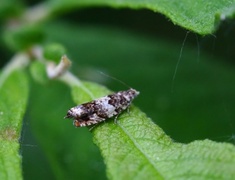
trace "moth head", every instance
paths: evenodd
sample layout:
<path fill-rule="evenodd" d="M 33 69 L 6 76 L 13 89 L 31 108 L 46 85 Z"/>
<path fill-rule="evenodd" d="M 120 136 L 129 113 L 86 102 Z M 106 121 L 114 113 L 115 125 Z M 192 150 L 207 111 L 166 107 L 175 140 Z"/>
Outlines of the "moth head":
<path fill-rule="evenodd" d="M 67 115 L 63 118 L 70 118 L 75 119 L 80 116 L 81 113 L 82 115 L 82 111 L 80 107 L 78 106 L 76 107 L 74 107 L 68 110 Z"/>
<path fill-rule="evenodd" d="M 74 118 L 74 114 L 72 110 L 70 110 L 72 109 L 68 110 L 67 115 L 63 118 Z"/>
<path fill-rule="evenodd" d="M 85 112 L 83 108 L 79 106 L 80 107 L 74 107 L 68 110 L 67 115 L 63 118 L 70 118 L 80 120 L 85 120 L 87 119 L 89 115 L 88 114 L 86 110 Z"/>
<path fill-rule="evenodd" d="M 129 88 L 129 93 L 133 95 L 134 97 L 138 96 L 140 92 L 135 90 L 136 89 L 131 88 L 130 90 Z"/>

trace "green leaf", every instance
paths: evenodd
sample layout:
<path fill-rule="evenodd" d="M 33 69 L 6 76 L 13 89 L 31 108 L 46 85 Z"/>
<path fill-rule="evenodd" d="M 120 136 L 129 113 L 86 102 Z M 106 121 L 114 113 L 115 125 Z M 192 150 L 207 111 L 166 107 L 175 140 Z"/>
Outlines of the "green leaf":
<path fill-rule="evenodd" d="M 13 72 L 3 80 L 3 72 L 0 78 L 0 83 L 1 81 L 0 88 L 0 179 L 22 179 L 21 162 L 21 158 L 19 154 L 19 141 L 21 130 L 23 116 L 25 112 L 28 94 L 28 85 L 26 76 L 24 72 L 18 70 Z"/>
<path fill-rule="evenodd" d="M 46 59 L 56 61 L 54 62 L 59 63 L 61 59 L 61 58 L 64 54 L 65 56 L 66 50 L 61 44 L 53 43 L 51 44 L 49 44 L 44 47 L 44 53 L 43 51 L 44 56 Z"/>
<path fill-rule="evenodd" d="M 190 178 L 201 179 L 205 179 L 209 178 L 216 179 L 232 179 L 235 175 L 235 171 L 233 171 L 235 163 L 235 148 L 233 145 L 226 143 L 217 143 L 209 140 L 197 141 L 187 144 L 174 143 L 169 137 L 142 112 L 138 109 L 134 107 L 131 107 L 129 113 L 126 112 L 118 116 L 118 124 L 114 124 L 112 120 L 99 124 L 94 130 L 94 141 L 100 149 L 107 166 L 107 174 L 110 179 L 186 179 Z M 97 97 L 92 93 L 103 92 L 103 86 L 99 91 L 96 84 L 95 92 L 88 88 L 85 90 L 87 94 L 93 94 L 93 97 Z M 83 92 L 75 91 L 78 93 L 73 93 L 73 98 L 76 100 Z"/>
<path fill-rule="evenodd" d="M 198 33 L 204 35 L 213 33 L 217 28 L 220 21 L 234 13 L 234 8 L 231 9 L 228 14 L 227 8 L 234 7 L 235 5 L 234 0 L 216 0 L 208 1 L 200 0 L 192 1 L 188 0 L 174 1 L 159 0 L 153 1 L 149 0 L 145 1 L 138 1 L 128 0 L 124 1 L 114 0 L 85 0 L 81 1 L 73 0 L 50 0 L 48 5 L 52 10 L 57 12 L 64 11 L 78 7 L 79 8 L 83 7 L 100 6 L 109 6 L 115 8 L 122 8 L 143 9 L 147 9 L 164 14 L 167 17 L 174 23 L 187 29 Z"/>

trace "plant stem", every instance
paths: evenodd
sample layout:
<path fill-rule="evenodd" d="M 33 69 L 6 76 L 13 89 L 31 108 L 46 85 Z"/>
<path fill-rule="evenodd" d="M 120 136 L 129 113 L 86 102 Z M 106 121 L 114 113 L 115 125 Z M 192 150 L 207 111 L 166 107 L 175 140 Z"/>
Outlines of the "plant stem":
<path fill-rule="evenodd" d="M 50 16 L 50 12 L 48 7 L 47 7 L 45 3 L 40 3 L 42 4 L 39 4 L 26 10 L 22 17 L 23 20 L 27 23 L 37 23 L 45 20 Z"/>

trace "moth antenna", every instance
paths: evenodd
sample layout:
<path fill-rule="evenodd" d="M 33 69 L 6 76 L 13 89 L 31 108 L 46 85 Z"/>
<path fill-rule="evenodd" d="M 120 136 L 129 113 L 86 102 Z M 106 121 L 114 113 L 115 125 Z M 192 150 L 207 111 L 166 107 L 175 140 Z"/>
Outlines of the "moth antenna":
<path fill-rule="evenodd" d="M 98 72 L 103 75 L 116 81 L 124 85 L 129 88 L 130 88 L 132 87 L 122 81 L 110 75 L 103 73 L 105 72 L 99 71 Z"/>

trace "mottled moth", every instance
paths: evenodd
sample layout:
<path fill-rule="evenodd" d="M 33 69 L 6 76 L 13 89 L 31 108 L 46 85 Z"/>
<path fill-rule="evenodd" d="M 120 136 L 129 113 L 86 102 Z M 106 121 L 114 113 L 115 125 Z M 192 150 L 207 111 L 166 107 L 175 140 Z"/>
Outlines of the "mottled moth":
<path fill-rule="evenodd" d="M 73 126 L 79 127 L 88 126 L 97 124 L 109 118 L 116 117 L 121 113 L 128 108 L 133 100 L 139 93 L 139 92 L 134 89 L 130 88 L 129 90 L 124 91 L 120 91 L 116 93 L 108 95 L 80 105 L 74 107 L 68 110 L 67 114 L 64 118 L 70 118 L 74 120 L 73 124 L 75 125 Z"/>

